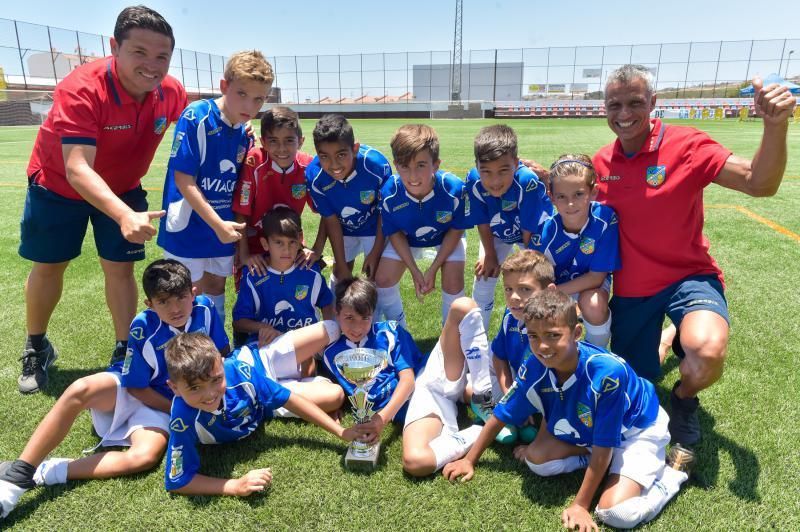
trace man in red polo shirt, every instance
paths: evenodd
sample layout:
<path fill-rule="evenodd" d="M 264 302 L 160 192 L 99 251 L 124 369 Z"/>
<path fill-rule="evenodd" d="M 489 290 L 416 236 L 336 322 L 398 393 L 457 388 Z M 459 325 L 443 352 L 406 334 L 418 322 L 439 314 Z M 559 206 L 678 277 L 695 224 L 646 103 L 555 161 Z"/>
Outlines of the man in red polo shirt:
<path fill-rule="evenodd" d="M 61 296 L 64 273 L 70 261 L 79 255 L 89 220 L 92 224 L 96 246 L 105 278 L 106 299 L 113 320 L 117 342 L 112 359 L 125 356 L 129 327 L 137 307 L 137 285 L 133 276 L 133 261 L 144 259 L 144 243 L 157 233 L 150 221 L 164 216 L 164 211 L 150 211 L 140 181 L 147 171 L 160 141 L 171 123 L 177 119 L 187 102 L 185 91 L 178 81 L 167 75 L 174 44 L 173 30 L 160 14 L 143 6 L 128 7 L 119 14 L 110 44 L 112 56 L 77 68 L 55 87 L 53 106 L 38 134 L 27 170 L 29 183 L 21 226 L 20 255 L 34 262 L 25 286 L 27 335 L 18 383 L 21 393 L 35 393 L 46 383 L 48 367 L 58 354 L 45 335 L 49 320 Z"/>
<path fill-rule="evenodd" d="M 609 305 L 613 314 L 611 350 L 627 359 L 638 375 L 654 380 L 660 375 L 658 348 L 665 314 L 679 330 L 673 348 L 680 358 L 680 379 L 672 389 L 670 431 L 673 441 L 690 446 L 700 440 L 697 394 L 721 377 L 728 339 L 729 320 L 721 270 L 709 253 L 709 241 L 703 234 L 703 188 L 713 183 L 754 196 L 772 196 L 779 190 L 787 159 L 787 128 L 796 100 L 785 87 L 774 85 L 763 88 L 760 80 L 754 80 L 756 106 L 765 123 L 761 143 L 752 161 L 737 156 L 695 128 L 667 125 L 649 118 L 657 99 L 652 75 L 644 66 L 626 65 L 610 73 L 605 89 L 606 120 L 618 139 L 598 151 L 593 160 L 598 176 L 599 200 L 615 209 L 619 220 L 621 270 L 614 272 L 613 297 Z"/>

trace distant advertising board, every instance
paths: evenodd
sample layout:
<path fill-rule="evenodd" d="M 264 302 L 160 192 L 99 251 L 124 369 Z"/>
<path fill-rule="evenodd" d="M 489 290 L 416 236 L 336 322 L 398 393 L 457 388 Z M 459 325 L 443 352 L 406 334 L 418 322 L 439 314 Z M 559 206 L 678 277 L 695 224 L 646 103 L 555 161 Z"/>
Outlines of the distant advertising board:
<path fill-rule="evenodd" d="M 601 69 L 599 68 L 584 68 L 583 71 L 583 78 L 600 78 L 601 76 Z"/>
<path fill-rule="evenodd" d="M 547 92 L 550 93 L 562 93 L 566 92 L 566 84 L 548 84 L 547 87 Z"/>

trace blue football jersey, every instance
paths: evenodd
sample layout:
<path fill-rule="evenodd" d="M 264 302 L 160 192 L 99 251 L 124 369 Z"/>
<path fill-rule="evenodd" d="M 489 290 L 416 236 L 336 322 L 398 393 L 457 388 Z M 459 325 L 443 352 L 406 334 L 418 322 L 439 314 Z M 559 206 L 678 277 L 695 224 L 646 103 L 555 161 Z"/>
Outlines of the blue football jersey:
<path fill-rule="evenodd" d="M 524 322 L 517 320 L 507 308 L 506 310 L 501 325 L 500 329 L 491 344 L 491 348 L 493 356 L 508 363 L 511 371 L 512 375 L 516 375 L 525 360 L 531 353 Z"/>
<path fill-rule="evenodd" d="M 172 402 L 168 449 L 166 454 L 165 485 L 167 490 L 179 489 L 189 483 L 201 467 L 197 444 L 214 444 L 239 440 L 251 434 L 263 420 L 271 418 L 273 410 L 282 407 L 290 397 L 289 390 L 266 376 L 266 371 L 259 356 L 255 356 L 251 350 L 244 348 L 235 352 L 223 361 L 226 384 L 226 389 L 220 409 L 211 413 L 191 407 L 180 397 L 175 397 Z"/>
<path fill-rule="evenodd" d="M 477 168 L 473 168 L 467 175 L 466 184 L 470 227 L 488 223 L 494 236 L 506 243 L 519 243 L 522 239 L 522 229 L 535 233 L 539 225 L 553 214 L 553 207 L 543 184 L 532 170 L 520 163 L 516 171 L 510 188 L 499 198 L 492 196 L 481 183 Z"/>
<path fill-rule="evenodd" d="M 338 340 L 327 347 L 322 354 L 324 362 L 348 396 L 353 394 L 355 386 L 347 381 L 340 373 L 334 362 L 335 356 L 343 351 L 360 347 L 381 350 L 387 352 L 389 357 L 388 364 L 378 375 L 368 393 L 368 399 L 373 402 L 373 410 L 378 411 L 387 405 L 399 381 L 398 372 L 407 369 L 412 369 L 416 375 L 424 366 L 428 356 L 423 356 L 410 334 L 395 321 L 383 321 L 373 324 L 369 333 L 357 344 L 349 340 L 343 334 Z"/>
<path fill-rule="evenodd" d="M 168 399 L 173 398 L 173 393 L 166 383 L 168 378 L 164 356 L 165 347 L 169 340 L 182 332 L 202 332 L 209 336 L 219 351 L 229 346 L 229 341 L 224 329 L 224 325 L 211 301 L 205 295 L 198 295 L 194 299 L 191 315 L 181 331 L 163 322 L 154 311 L 148 308 L 138 314 L 131 323 L 126 356 L 123 362 L 112 365 L 108 370 L 121 372 L 121 386 L 135 388 L 143 388 L 150 387 Z"/>
<path fill-rule="evenodd" d="M 392 234 L 399 231 L 405 234 L 411 247 L 430 247 L 440 245 L 447 231 L 451 229 L 465 230 L 470 227 L 466 217 L 464 195 L 464 182 L 453 174 L 439 170 L 435 173 L 433 190 L 421 200 L 414 197 L 406 191 L 399 175 L 394 175 L 385 184 L 382 190 L 381 214 L 382 218 L 382 232 L 387 238 Z"/>
<path fill-rule="evenodd" d="M 540 233 L 532 235 L 529 247 L 544 254 L 555 267 L 556 284 L 561 284 L 589 272 L 611 272 L 621 267 L 619 252 L 619 236 L 617 218 L 612 208 L 592 201 L 588 220 L 583 229 L 577 234 L 567 232 L 564 228 L 561 216 L 557 213 L 542 224 Z"/>
<path fill-rule="evenodd" d="M 648 380 L 638 377 L 624 359 L 591 344 L 578 341 L 579 359 L 575 373 L 560 385 L 554 372 L 548 369 L 534 356 L 529 356 L 516 376 L 515 382 L 494 410 L 494 415 L 502 422 L 519 426 L 533 413 L 540 412 L 547 421 L 548 431 L 558 439 L 573 445 L 584 446 L 618 447 L 628 430 L 643 429 L 653 424 L 657 418 L 659 405 L 653 384 Z"/>
<path fill-rule="evenodd" d="M 250 140 L 241 125 L 233 126 L 224 118 L 213 100 L 198 100 L 187 107 L 176 124 L 164 187 L 162 207 L 168 213 L 161 219 L 157 242 L 160 247 L 179 257 L 192 258 L 226 257 L 234 254 L 234 244 L 222 244 L 214 232 L 191 207 L 179 190 L 175 182 L 175 170 L 195 177 L 197 185 L 208 203 L 224 221 L 231 221 L 235 218 L 232 209 L 233 193 L 241 164 L 249 147 Z"/>
<path fill-rule="evenodd" d="M 321 168 L 318 157 L 315 157 L 306 169 L 307 186 L 315 208 L 322 217 L 336 215 L 341 225 L 344 236 L 376 236 L 377 219 L 379 212 L 380 191 L 383 184 L 391 175 L 391 168 L 385 156 L 378 151 L 366 145 L 361 144 L 354 165 L 353 173 L 341 181 L 337 181 Z"/>
<path fill-rule="evenodd" d="M 233 309 L 233 320 L 249 319 L 266 323 L 282 333 L 318 322 L 317 309 L 330 305 L 333 301 L 333 296 L 317 265 L 308 270 L 294 266 L 282 273 L 269 267 L 266 275 L 259 275 L 245 267 L 238 297 Z M 258 336 L 256 332 L 248 337 L 248 342 L 256 340 Z"/>

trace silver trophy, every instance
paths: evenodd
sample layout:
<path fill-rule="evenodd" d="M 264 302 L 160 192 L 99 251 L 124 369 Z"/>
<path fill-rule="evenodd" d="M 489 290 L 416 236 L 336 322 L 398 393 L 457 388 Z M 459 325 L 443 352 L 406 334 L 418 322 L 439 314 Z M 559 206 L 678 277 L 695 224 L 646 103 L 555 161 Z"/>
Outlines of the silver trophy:
<path fill-rule="evenodd" d="M 363 348 L 356 348 L 343 351 L 334 357 L 334 363 L 341 374 L 346 380 L 355 386 L 353 394 L 348 396 L 353 408 L 353 414 L 356 424 L 368 423 L 374 413 L 372 409 L 373 402 L 368 400 L 368 391 L 374 383 L 374 379 L 388 365 L 388 355 L 385 351 Z M 345 458 L 345 467 L 352 469 L 362 469 L 371 470 L 376 467 L 380 449 L 380 443 L 368 444 L 355 440 L 350 443 Z"/>

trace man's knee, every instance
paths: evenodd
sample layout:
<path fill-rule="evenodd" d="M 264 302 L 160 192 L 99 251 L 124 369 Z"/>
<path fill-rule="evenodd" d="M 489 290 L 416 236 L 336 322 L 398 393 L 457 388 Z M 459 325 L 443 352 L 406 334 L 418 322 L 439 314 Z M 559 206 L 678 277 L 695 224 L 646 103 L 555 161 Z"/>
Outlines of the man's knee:
<path fill-rule="evenodd" d="M 688 357 L 694 357 L 699 364 L 706 365 L 716 365 L 722 363 L 726 355 L 728 340 L 728 331 L 727 326 L 713 326 L 711 327 L 692 327 L 690 328 L 682 327 L 680 333 L 680 340 L 681 346 Z"/>

